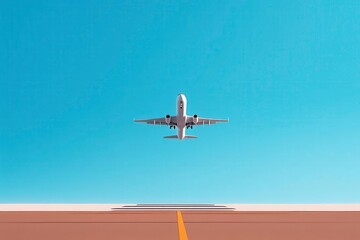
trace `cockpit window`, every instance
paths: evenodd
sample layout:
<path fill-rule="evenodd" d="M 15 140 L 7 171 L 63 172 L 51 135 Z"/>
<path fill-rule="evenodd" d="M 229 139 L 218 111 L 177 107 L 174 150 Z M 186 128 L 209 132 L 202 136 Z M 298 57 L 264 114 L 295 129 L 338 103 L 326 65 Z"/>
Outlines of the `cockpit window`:
<path fill-rule="evenodd" d="M 183 101 L 180 101 L 180 107 L 182 110 L 183 106 Z"/>

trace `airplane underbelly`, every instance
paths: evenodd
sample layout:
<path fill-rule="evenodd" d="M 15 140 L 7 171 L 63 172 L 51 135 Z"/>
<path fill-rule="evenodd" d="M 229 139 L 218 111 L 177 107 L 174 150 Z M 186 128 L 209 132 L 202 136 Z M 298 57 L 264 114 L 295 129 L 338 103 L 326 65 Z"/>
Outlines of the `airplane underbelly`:
<path fill-rule="evenodd" d="M 178 128 L 178 138 L 181 140 L 185 138 L 185 128 L 184 127 L 182 128 Z"/>
<path fill-rule="evenodd" d="M 177 126 L 180 128 L 182 128 L 186 126 L 186 116 L 182 117 L 177 117 Z"/>

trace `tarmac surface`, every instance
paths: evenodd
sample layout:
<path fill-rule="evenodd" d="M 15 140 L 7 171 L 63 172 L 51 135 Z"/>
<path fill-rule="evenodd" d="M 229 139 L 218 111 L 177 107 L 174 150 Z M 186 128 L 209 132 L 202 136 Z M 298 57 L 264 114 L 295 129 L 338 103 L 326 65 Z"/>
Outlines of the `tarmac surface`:
<path fill-rule="evenodd" d="M 209 211 L 207 206 L 189 210 L 188 207 L 176 209 L 173 205 L 168 209 L 155 206 L 156 210 L 143 206 L 147 209 L 134 210 L 134 207 L 126 208 L 116 208 L 106 211 L 21 211 L 8 211 L 0 208 L 0 239 L 8 240 L 33 239 L 39 240 L 46 239 L 67 239 L 78 240 L 82 239 L 93 240 L 100 239 L 151 240 L 223 240 L 244 239 L 248 240 L 259 239 L 294 240 L 298 239 L 351 240 L 360 239 L 360 211 L 342 210 L 330 211 L 292 211 L 288 210 L 276 211 L 240 211 L 224 206 L 217 206 Z M 179 221 L 183 221 L 185 236 L 181 234 Z"/>

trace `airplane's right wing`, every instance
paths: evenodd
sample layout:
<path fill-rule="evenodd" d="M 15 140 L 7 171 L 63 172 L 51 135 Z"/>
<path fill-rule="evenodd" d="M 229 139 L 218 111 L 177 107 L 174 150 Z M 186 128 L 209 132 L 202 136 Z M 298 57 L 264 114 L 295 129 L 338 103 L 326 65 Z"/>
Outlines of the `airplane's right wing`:
<path fill-rule="evenodd" d="M 177 125 L 176 116 L 171 116 L 167 115 L 166 117 L 161 118 L 157 118 L 142 120 L 134 120 L 134 122 L 143 122 L 148 124 L 159 125 L 168 125 L 175 126 Z"/>

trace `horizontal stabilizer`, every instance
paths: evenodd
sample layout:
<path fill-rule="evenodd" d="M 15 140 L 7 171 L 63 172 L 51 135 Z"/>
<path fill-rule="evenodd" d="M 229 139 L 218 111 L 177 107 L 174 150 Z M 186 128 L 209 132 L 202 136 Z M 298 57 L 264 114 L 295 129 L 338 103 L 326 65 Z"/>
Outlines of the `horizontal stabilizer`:
<path fill-rule="evenodd" d="M 176 135 L 173 135 L 169 136 L 165 136 L 164 138 L 178 139 L 178 136 Z"/>
<path fill-rule="evenodd" d="M 199 138 L 196 136 L 186 135 L 185 138 Z"/>

